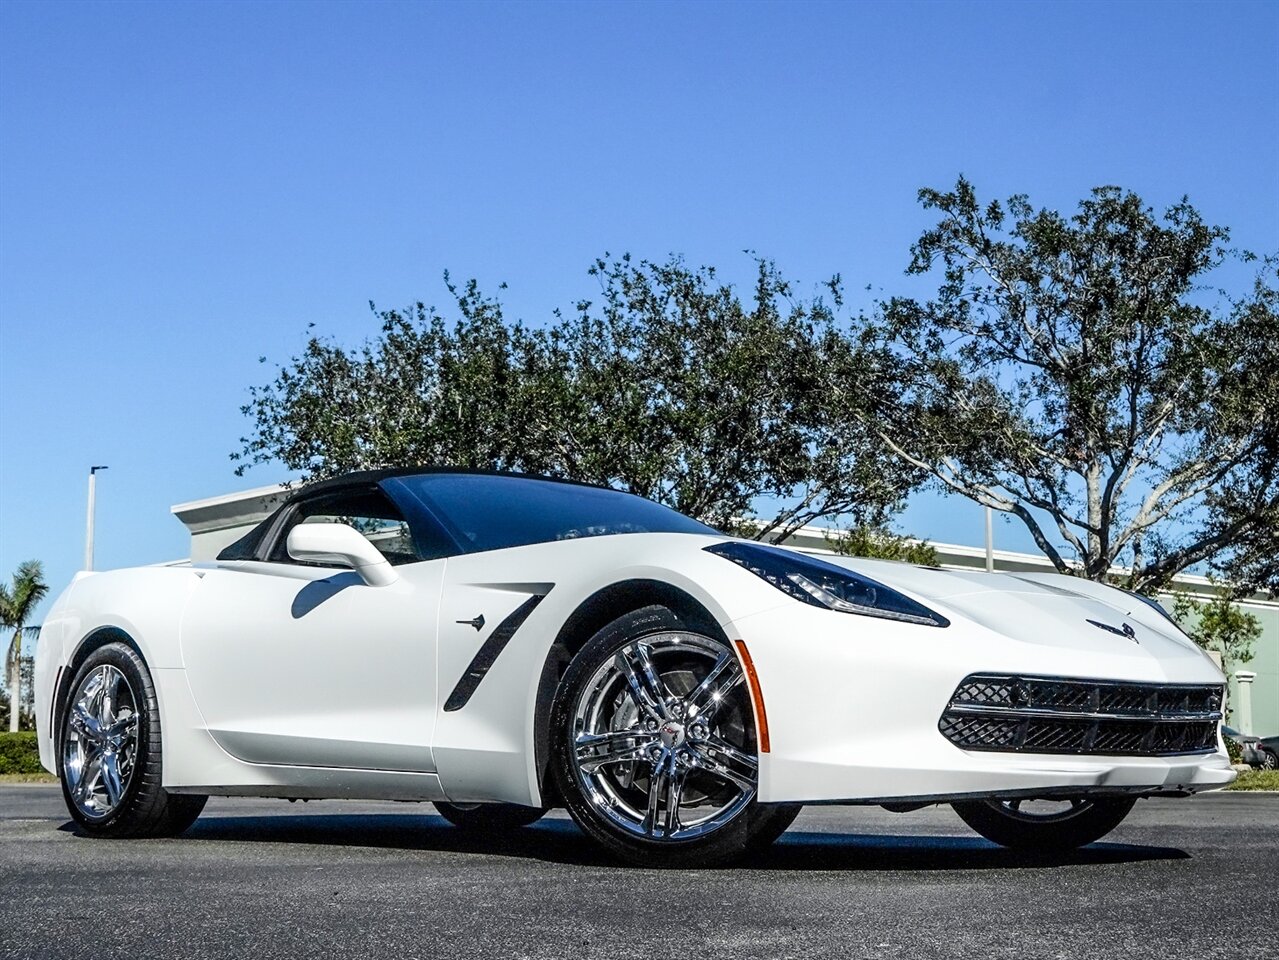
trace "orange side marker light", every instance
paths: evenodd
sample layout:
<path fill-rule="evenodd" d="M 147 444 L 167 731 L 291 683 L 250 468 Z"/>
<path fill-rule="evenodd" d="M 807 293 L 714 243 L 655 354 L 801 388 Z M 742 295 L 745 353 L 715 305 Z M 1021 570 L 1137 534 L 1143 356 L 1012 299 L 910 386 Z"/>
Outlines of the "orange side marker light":
<path fill-rule="evenodd" d="M 770 753 L 770 741 L 768 724 L 762 692 L 756 670 L 751 657 L 744 641 L 739 639 L 734 641 L 740 656 L 750 688 L 757 722 L 758 746 L 761 753 Z"/>

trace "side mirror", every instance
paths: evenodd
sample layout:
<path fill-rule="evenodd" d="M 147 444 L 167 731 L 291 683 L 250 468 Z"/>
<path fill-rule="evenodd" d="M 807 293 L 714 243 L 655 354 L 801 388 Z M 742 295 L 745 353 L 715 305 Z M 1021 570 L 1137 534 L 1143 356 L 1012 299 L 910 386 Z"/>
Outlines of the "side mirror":
<path fill-rule="evenodd" d="M 339 523 L 300 523 L 289 532 L 286 545 L 288 553 L 295 560 L 325 564 L 340 564 L 353 568 L 369 586 L 385 586 L 395 582 L 399 576 L 383 555 L 362 535 L 352 527 Z"/>

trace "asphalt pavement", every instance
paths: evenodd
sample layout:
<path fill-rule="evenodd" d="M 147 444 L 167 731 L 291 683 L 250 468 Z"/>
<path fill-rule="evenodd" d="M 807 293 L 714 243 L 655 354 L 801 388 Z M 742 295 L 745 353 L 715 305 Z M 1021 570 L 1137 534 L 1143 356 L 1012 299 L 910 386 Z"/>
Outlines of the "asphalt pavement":
<path fill-rule="evenodd" d="M 1143 800 L 1124 824 L 1104 841 L 1058 861 L 1018 857 L 974 836 L 947 807 L 896 815 L 876 808 L 809 807 L 778 845 L 746 864 L 718 869 L 656 871 L 611 863 L 561 814 L 505 837 L 475 838 L 448 826 L 429 805 L 213 799 L 188 835 L 170 841 L 103 841 L 80 836 L 71 828 L 56 785 L 0 785 L 0 958 L 395 958 L 691 958 L 873 957 L 930 958 L 1279 957 L 1279 794 L 1214 794 L 1183 800 Z"/>

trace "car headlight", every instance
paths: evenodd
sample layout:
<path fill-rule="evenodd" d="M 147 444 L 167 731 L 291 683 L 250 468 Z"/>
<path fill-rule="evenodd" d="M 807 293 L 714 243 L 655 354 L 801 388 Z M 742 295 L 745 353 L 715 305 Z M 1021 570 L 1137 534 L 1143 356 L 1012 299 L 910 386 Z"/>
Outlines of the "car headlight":
<path fill-rule="evenodd" d="M 757 543 L 737 541 L 711 545 L 704 550 L 736 563 L 796 600 L 828 610 L 938 627 L 949 627 L 949 620 L 921 604 L 874 580 L 817 558 Z"/>

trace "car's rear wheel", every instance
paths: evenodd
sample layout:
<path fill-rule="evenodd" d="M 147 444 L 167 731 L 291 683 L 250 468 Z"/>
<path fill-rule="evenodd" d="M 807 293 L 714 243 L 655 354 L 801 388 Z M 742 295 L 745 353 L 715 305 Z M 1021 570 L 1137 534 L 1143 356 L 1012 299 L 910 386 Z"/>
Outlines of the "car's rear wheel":
<path fill-rule="evenodd" d="M 650 606 L 623 616 L 598 632 L 573 659 L 560 685 L 551 719 L 552 770 L 569 812 L 583 830 L 615 854 L 631 862 L 651 866 L 707 865 L 739 856 L 772 827 L 774 840 L 793 818 L 792 810 L 757 805 L 758 763 L 753 708 L 738 656 L 712 626 L 685 619 L 665 607 Z"/>
<path fill-rule="evenodd" d="M 92 652 L 76 673 L 63 706 L 58 747 L 58 765 L 65 803 L 75 822 L 87 833 L 109 837 L 173 836 L 186 830 L 195 821 L 207 800 L 204 796 L 171 794 L 162 787 L 161 735 L 158 705 L 154 686 L 142 658 L 124 643 L 110 643 Z"/>
<path fill-rule="evenodd" d="M 800 804 L 774 804 L 770 805 L 756 804 L 757 810 L 756 826 L 749 840 L 749 848 L 754 851 L 764 850 L 778 840 L 793 823 L 804 807 Z"/>
<path fill-rule="evenodd" d="M 1072 850 L 1098 840 L 1116 827 L 1132 809 L 1136 799 L 1123 797 L 1075 798 L 1064 800 L 1019 799 L 1013 800 L 984 800 L 957 802 L 952 805 L 957 814 L 977 833 L 1000 845 L 1023 852 L 1050 853 Z"/>
<path fill-rule="evenodd" d="M 506 831 L 529 825 L 537 821 L 547 812 L 545 808 L 502 803 L 488 803 L 456 804 L 437 800 L 433 805 L 442 817 L 461 829 L 483 832 Z"/>
<path fill-rule="evenodd" d="M 1259 752 L 1260 758 L 1259 768 L 1265 770 L 1272 770 L 1279 769 L 1279 755 L 1268 749 L 1262 748 Z"/>

